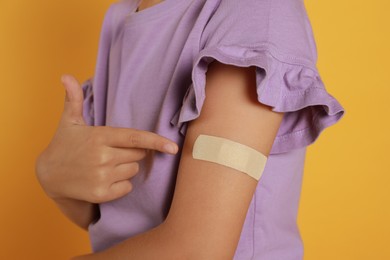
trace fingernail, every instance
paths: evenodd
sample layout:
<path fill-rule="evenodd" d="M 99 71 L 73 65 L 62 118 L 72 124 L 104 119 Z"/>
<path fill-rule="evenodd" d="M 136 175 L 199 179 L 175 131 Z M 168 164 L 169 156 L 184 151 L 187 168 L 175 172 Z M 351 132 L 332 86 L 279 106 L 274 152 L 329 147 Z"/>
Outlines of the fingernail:
<path fill-rule="evenodd" d="M 175 154 L 177 151 L 176 147 L 174 145 L 170 144 L 165 144 L 163 148 L 164 148 L 164 150 L 170 153 Z"/>

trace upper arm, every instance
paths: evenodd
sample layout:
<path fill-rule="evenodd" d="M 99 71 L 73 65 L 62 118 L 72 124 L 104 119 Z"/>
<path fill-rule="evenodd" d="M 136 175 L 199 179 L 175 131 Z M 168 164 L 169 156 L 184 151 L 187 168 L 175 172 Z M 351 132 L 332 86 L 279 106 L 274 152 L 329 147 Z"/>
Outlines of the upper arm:
<path fill-rule="evenodd" d="M 192 147 L 199 134 L 213 135 L 226 138 L 251 147 L 268 156 L 283 117 L 283 113 L 272 112 L 271 107 L 262 104 L 257 101 L 255 82 L 255 67 L 240 67 L 228 65 L 215 61 L 209 65 L 206 77 L 206 98 L 200 116 L 189 123 L 182 152 L 172 205 L 164 225 L 172 241 L 182 247 L 190 257 L 195 256 L 199 259 L 205 259 L 232 258 L 235 252 L 249 205 L 257 185 L 257 181 L 250 176 L 228 167 L 205 161 L 192 159 Z"/>

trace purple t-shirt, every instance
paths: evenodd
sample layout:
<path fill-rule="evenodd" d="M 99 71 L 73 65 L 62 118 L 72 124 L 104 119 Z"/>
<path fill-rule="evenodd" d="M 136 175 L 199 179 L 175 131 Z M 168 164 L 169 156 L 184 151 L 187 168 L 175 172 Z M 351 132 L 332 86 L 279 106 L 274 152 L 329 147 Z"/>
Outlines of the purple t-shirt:
<path fill-rule="evenodd" d="M 259 102 L 271 106 L 274 111 L 285 113 L 263 173 L 251 202 L 234 259 L 298 260 L 303 258 L 303 245 L 297 223 L 297 216 L 306 148 L 316 140 L 322 130 L 336 123 L 344 115 L 344 109 L 336 99 L 326 90 L 316 67 L 317 53 L 315 41 L 303 0 L 167 0 L 139 12 L 135 12 L 140 0 L 126 0 L 113 3 L 107 12 L 103 22 L 95 73 L 93 77 L 83 83 L 84 96 L 84 117 L 89 125 L 135 128 L 158 133 L 178 143 L 182 147 L 186 131 L 187 122 L 197 118 L 201 112 L 205 96 L 205 78 L 208 64 L 214 60 L 242 67 L 256 66 L 256 86 Z M 101 218 L 89 227 L 93 251 L 100 251 L 137 234 L 144 232 L 162 223 L 168 213 L 175 185 L 180 155 L 154 153 L 153 157 L 142 161 L 139 173 L 132 179 L 133 191 L 120 199 L 100 204 Z"/>

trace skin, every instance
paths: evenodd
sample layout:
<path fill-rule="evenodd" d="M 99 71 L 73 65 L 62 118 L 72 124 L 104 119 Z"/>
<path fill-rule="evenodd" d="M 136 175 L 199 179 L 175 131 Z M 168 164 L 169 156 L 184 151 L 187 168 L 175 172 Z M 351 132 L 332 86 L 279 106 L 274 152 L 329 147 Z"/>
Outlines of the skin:
<path fill-rule="evenodd" d="M 167 218 L 159 226 L 126 240 L 104 251 L 75 257 L 71 259 L 203 259 L 207 260 L 232 259 L 236 250 L 248 208 L 258 183 L 255 179 L 236 170 L 218 164 L 193 159 L 191 154 L 194 142 L 199 133 L 223 137 L 249 146 L 268 156 L 283 117 L 283 113 L 274 112 L 270 107 L 257 102 L 255 68 L 231 66 L 214 61 L 209 66 L 206 77 L 206 98 L 200 117 L 189 123 L 182 152 L 172 204 Z M 67 93 L 64 112 L 58 130 L 52 142 L 37 160 L 37 175 L 45 191 L 57 204 L 64 214 L 81 227 L 85 228 L 96 219 L 98 213 L 96 203 L 107 201 L 123 196 L 131 191 L 130 179 L 136 172 L 136 167 L 129 166 L 144 158 L 144 154 L 138 150 L 153 149 L 164 152 L 163 144 L 171 144 L 175 147 L 173 154 L 177 152 L 176 145 L 162 137 L 132 129 L 119 129 L 117 133 L 113 127 L 87 127 L 82 118 L 82 106 L 83 94 L 80 86 L 74 78 L 70 77 L 64 83 Z M 139 11 L 151 6 L 149 1 L 144 0 Z M 113 159 L 120 153 L 123 158 L 132 158 L 122 161 Z M 119 170 L 121 163 L 128 166 Z M 96 176 L 99 181 L 94 183 Z M 73 171 L 78 174 L 70 175 Z M 111 139 L 112 134 L 117 137 Z M 115 187 L 114 183 L 121 183 Z"/>
<path fill-rule="evenodd" d="M 233 140 L 251 147 L 268 156 L 283 117 L 283 113 L 273 112 L 271 107 L 262 104 L 257 101 L 255 67 L 240 67 L 223 64 L 215 61 L 209 65 L 206 77 L 206 99 L 199 118 L 191 121 L 188 126 L 181 158 L 173 200 L 167 217 L 162 224 L 148 231 L 128 239 L 106 250 L 96 253 L 75 257 L 74 259 L 192 259 L 220 260 L 225 259 L 232 259 L 236 250 L 249 205 L 255 191 L 258 181 L 251 177 L 236 170 L 214 163 L 193 159 L 191 154 L 194 141 L 199 134 L 215 135 Z"/>
<path fill-rule="evenodd" d="M 83 94 L 80 85 L 72 75 L 64 75 L 62 81 L 66 90 L 66 96 L 63 114 L 56 132 L 49 145 L 37 158 L 35 166 L 37 178 L 48 197 L 52 199 L 63 213 L 74 223 L 87 231 L 89 224 L 94 222 L 99 218 L 100 214 L 97 204 L 119 198 L 130 192 L 132 188 L 130 179 L 138 172 L 138 162 L 146 156 L 148 151 L 153 150 L 173 154 L 177 153 L 178 149 L 177 145 L 171 141 L 153 133 L 131 129 L 107 127 L 91 127 L 86 125 L 82 115 Z M 142 0 L 139 6 L 139 11 L 143 10 L 161 2 L 161 0 Z M 163 147 L 170 144 L 170 148 Z"/>
<path fill-rule="evenodd" d="M 163 1 L 164 0 L 142 0 L 138 7 L 138 12 L 139 12 L 145 9 L 153 6 Z"/>
<path fill-rule="evenodd" d="M 89 224 L 99 217 L 98 203 L 110 201 L 122 197 L 132 190 L 131 179 L 138 171 L 138 162 L 147 156 L 147 151 L 152 150 L 173 154 L 178 151 L 177 145 L 169 139 L 150 132 L 135 129 L 119 128 L 104 126 L 95 127 L 86 125 L 83 116 L 83 90 L 75 78 L 69 75 L 65 75 L 62 80 L 66 90 L 66 96 L 64 110 L 56 132 L 49 145 L 38 157 L 36 163 L 36 175 L 45 192 L 68 218 L 83 229 L 87 229 Z"/>

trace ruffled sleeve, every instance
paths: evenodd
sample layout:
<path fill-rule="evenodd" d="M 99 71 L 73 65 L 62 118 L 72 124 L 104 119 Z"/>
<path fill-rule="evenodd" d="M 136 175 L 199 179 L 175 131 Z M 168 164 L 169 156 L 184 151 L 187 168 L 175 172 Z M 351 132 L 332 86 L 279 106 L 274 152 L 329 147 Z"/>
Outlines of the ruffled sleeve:
<path fill-rule="evenodd" d="M 260 103 L 271 106 L 273 111 L 285 113 L 270 153 L 273 154 L 285 152 L 312 144 L 324 129 L 338 122 L 342 117 L 345 111 L 339 102 L 327 91 L 316 67 L 317 53 L 314 39 L 302 0 L 278 1 L 259 1 L 255 0 L 233 1 L 222 1 L 204 31 L 203 40 L 204 44 L 194 62 L 192 72 L 192 82 L 187 91 L 181 107 L 173 121 L 180 129 L 181 133 L 185 135 L 186 123 L 195 119 L 200 115 L 205 98 L 206 74 L 208 66 L 214 59 L 222 63 L 243 67 L 256 66 L 256 82 L 257 98 Z M 246 7 L 237 11 L 238 7 L 237 1 Z M 274 4 L 268 6 L 265 2 Z M 266 15 L 262 15 L 267 10 Z"/>
<path fill-rule="evenodd" d="M 92 90 L 93 82 L 93 78 L 90 78 L 83 82 L 81 87 L 82 87 L 84 97 L 83 108 L 83 116 L 85 121 L 87 125 L 93 126 L 94 124 L 94 116 L 93 97 L 93 88 Z"/>

